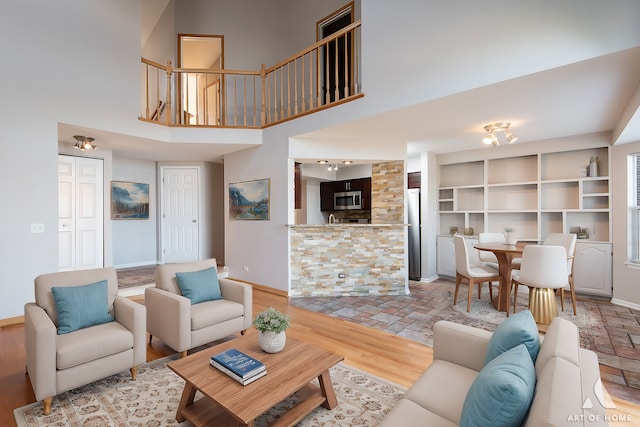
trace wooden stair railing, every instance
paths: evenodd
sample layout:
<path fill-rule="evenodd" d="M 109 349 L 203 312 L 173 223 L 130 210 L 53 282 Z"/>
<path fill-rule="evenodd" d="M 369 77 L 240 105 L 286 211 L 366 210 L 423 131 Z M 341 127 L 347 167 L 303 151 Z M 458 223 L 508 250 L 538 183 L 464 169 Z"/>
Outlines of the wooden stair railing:
<path fill-rule="evenodd" d="M 140 120 L 172 126 L 263 128 L 362 97 L 360 81 L 360 22 L 358 21 L 273 66 L 268 68 L 263 64 L 260 70 L 254 71 L 241 70 L 173 68 L 170 59 L 165 66 L 142 57 L 144 98 L 144 105 Z"/>

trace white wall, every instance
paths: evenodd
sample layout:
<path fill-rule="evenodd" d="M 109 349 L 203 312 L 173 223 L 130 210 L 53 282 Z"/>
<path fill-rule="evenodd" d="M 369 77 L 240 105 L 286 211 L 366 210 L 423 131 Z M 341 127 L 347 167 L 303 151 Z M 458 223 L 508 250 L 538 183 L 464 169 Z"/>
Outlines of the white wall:
<path fill-rule="evenodd" d="M 156 162 L 124 158 L 113 157 L 112 179 L 116 181 L 125 181 L 149 184 L 149 219 L 139 220 L 112 220 L 113 266 L 119 268 L 157 264 L 157 223 L 158 213 L 156 175 Z M 105 204 L 105 209 L 109 215 L 110 205 Z M 110 193 L 110 187 L 106 187 L 105 191 Z"/>

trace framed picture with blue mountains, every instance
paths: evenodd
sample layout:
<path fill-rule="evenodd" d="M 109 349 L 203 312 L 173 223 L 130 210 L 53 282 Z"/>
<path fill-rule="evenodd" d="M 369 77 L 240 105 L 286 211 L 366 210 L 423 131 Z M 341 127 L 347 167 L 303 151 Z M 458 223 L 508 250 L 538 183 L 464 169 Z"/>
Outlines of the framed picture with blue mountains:
<path fill-rule="evenodd" d="M 121 181 L 111 181 L 111 219 L 149 219 L 149 184 Z"/>
<path fill-rule="evenodd" d="M 269 220 L 270 194 L 270 179 L 255 180 L 233 183 L 229 183 L 229 219 L 236 220 Z"/>

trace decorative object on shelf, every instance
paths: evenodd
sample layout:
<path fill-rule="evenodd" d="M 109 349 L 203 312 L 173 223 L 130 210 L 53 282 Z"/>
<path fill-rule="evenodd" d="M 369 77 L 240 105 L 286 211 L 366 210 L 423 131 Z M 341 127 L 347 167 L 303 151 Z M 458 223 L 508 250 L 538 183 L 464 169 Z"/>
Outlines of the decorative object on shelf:
<path fill-rule="evenodd" d="M 290 316 L 285 314 L 272 307 L 270 307 L 265 310 L 257 314 L 253 322 L 254 325 L 258 331 L 259 344 L 263 351 L 270 353 L 276 353 L 283 350 L 286 342 L 286 330 L 290 325 Z"/>
<path fill-rule="evenodd" d="M 466 227 L 464 230 L 464 235 L 470 236 L 474 234 L 474 230 L 473 227 Z"/>
<path fill-rule="evenodd" d="M 456 235 L 454 234 L 458 233 L 458 226 L 450 226 L 450 235 Z"/>
<path fill-rule="evenodd" d="M 597 156 L 591 156 L 588 171 L 588 176 L 591 177 L 595 177 L 599 176 L 599 161 Z"/>
<path fill-rule="evenodd" d="M 517 243 L 517 239 L 514 233 L 515 229 L 508 227 L 504 228 L 505 234 L 506 244 L 510 245 L 514 245 Z"/>
<path fill-rule="evenodd" d="M 511 133 L 510 128 L 511 123 L 507 122 L 499 122 L 495 123 L 484 125 L 484 129 L 487 133 L 483 140 L 486 145 L 491 144 L 494 146 L 500 145 L 500 143 L 497 136 L 497 132 L 503 132 L 509 144 L 513 143 L 517 141 L 518 137 Z"/>
<path fill-rule="evenodd" d="M 588 228 L 583 228 L 581 226 L 577 234 L 577 239 L 589 239 L 589 235 Z"/>
<path fill-rule="evenodd" d="M 74 135 L 75 140 L 76 138 L 76 143 L 74 144 L 74 148 L 84 151 L 87 150 L 94 150 L 98 147 L 92 142 L 96 139 L 92 137 L 78 135 Z"/>

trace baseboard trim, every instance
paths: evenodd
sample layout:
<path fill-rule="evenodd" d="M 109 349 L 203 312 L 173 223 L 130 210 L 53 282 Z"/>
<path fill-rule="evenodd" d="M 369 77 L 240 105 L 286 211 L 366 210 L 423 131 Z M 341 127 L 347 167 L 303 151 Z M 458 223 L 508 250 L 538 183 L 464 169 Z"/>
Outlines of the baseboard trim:
<path fill-rule="evenodd" d="M 24 316 L 18 316 L 4 319 L 0 319 L 0 327 L 12 326 L 13 325 L 24 324 Z"/>
<path fill-rule="evenodd" d="M 640 304 L 638 304 L 632 303 L 627 301 L 614 298 L 613 298 L 609 301 L 613 304 L 640 311 Z"/>
<path fill-rule="evenodd" d="M 235 278 L 229 277 L 229 279 L 248 284 L 252 286 L 252 287 L 256 289 L 264 292 L 273 294 L 278 296 L 289 297 L 288 292 L 267 286 L 244 280 Z"/>

